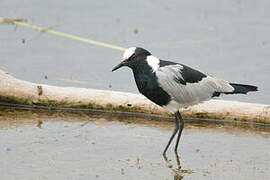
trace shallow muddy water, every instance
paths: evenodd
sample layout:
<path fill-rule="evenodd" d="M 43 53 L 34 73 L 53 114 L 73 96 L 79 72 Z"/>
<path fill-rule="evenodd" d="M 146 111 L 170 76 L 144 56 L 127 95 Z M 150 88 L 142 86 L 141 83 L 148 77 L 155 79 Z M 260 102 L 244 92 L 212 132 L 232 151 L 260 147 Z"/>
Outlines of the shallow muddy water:
<path fill-rule="evenodd" d="M 224 125 L 211 125 L 186 123 L 179 149 L 181 169 L 178 169 L 177 160 L 172 147 L 168 151 L 168 161 L 164 160 L 161 154 L 173 130 L 174 123 L 142 119 L 126 118 L 118 118 L 110 116 L 96 116 L 79 114 L 22 111 L 8 112 L 0 110 L 0 179 L 103 179 L 197 179 L 270 179 L 270 133 L 267 127 L 258 129 L 252 126 L 240 127 Z M 224 96 L 225 99 L 270 104 L 270 70 L 270 35 L 270 0 L 244 0 L 212 1 L 179 0 L 158 1 L 142 0 L 132 1 L 118 0 L 90 1 L 84 0 L 80 1 L 48 0 L 44 1 L 30 0 L 1 0 L 0 12 L 2 16 L 10 18 L 21 17 L 27 19 L 29 23 L 47 27 L 58 24 L 55 30 L 125 47 L 136 46 L 144 47 L 160 58 L 167 59 L 186 64 L 214 76 L 234 82 L 258 85 L 260 91 L 248 95 Z M 112 74 L 111 69 L 121 61 L 122 52 L 94 46 L 47 34 L 40 35 L 32 30 L 20 27 L 15 32 L 13 26 L 0 25 L 0 68 L 20 79 L 34 82 L 60 86 L 69 86 L 137 92 L 131 71 L 124 69 Z"/>
<path fill-rule="evenodd" d="M 174 123 L 170 122 L 131 118 L 118 118 L 110 116 L 97 116 L 81 114 L 41 112 L 21 111 L 5 111 L 0 112 L 0 169 L 1 179 L 127 179 L 251 179 L 270 179 L 270 128 L 261 129 L 211 124 L 207 126 L 193 123 L 186 123 L 179 149 L 179 154 L 181 169 L 178 168 L 177 160 L 172 147 L 167 152 L 168 161 L 165 161 L 161 154 L 172 132 Z"/>

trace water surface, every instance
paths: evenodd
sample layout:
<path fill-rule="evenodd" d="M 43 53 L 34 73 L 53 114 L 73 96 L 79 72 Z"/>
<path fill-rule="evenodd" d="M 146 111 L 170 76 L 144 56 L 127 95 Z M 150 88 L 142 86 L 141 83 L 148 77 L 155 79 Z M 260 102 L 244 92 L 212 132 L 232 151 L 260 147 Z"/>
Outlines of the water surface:
<path fill-rule="evenodd" d="M 172 146 L 167 152 L 168 162 L 164 160 L 161 154 L 172 132 L 174 124 L 173 122 L 158 121 L 132 118 L 117 118 L 109 116 L 95 116 L 82 114 L 17 111 L 13 112 L 9 111 L 1 111 L 0 120 L 0 169 L 1 179 L 109 179 L 234 179 L 270 179 L 270 133 L 269 129 L 242 128 L 222 125 L 210 125 L 204 126 L 192 123 L 186 123 L 180 143 L 179 150 L 181 169 L 179 169 Z"/>

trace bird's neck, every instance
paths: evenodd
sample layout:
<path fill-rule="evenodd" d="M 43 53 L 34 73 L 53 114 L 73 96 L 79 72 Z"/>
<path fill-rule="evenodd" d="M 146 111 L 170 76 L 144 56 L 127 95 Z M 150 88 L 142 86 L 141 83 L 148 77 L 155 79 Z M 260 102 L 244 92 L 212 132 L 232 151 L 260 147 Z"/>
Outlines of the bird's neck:
<path fill-rule="evenodd" d="M 132 68 L 135 80 L 137 86 L 139 91 L 146 96 L 148 96 L 144 93 L 147 93 L 148 89 L 150 88 L 150 89 L 154 87 L 150 87 L 151 83 L 152 82 L 153 82 L 155 78 L 155 74 L 152 69 L 151 67 L 147 66 L 138 66 L 134 68 Z"/>

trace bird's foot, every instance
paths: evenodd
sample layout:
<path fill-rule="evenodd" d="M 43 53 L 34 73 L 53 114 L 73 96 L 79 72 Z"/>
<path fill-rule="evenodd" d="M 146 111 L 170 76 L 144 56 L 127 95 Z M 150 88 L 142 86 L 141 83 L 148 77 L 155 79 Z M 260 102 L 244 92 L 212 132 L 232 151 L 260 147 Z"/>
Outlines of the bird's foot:
<path fill-rule="evenodd" d="M 168 162 L 168 157 L 167 159 L 166 153 L 163 153 L 163 157 L 166 162 Z"/>

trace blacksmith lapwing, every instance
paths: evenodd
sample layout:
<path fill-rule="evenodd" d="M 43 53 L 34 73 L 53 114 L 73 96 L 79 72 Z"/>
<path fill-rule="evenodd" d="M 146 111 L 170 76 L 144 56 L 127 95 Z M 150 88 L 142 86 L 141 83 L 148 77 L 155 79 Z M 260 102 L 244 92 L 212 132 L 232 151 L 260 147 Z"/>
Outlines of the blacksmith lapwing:
<path fill-rule="evenodd" d="M 123 61 L 111 70 L 114 71 L 123 66 L 127 66 L 132 69 L 139 92 L 141 93 L 154 103 L 174 113 L 175 117 L 175 128 L 171 137 L 163 153 L 164 156 L 178 130 L 179 131 L 175 147 L 175 152 L 177 152 L 177 148 L 184 124 L 183 120 L 179 111 L 179 108 L 181 108 L 197 104 L 223 94 L 245 94 L 250 91 L 258 91 L 256 86 L 233 83 L 207 75 L 199 71 L 182 64 L 168 61 L 162 60 L 154 56 L 148 51 L 139 47 L 133 47 L 126 49 L 123 55 Z"/>

